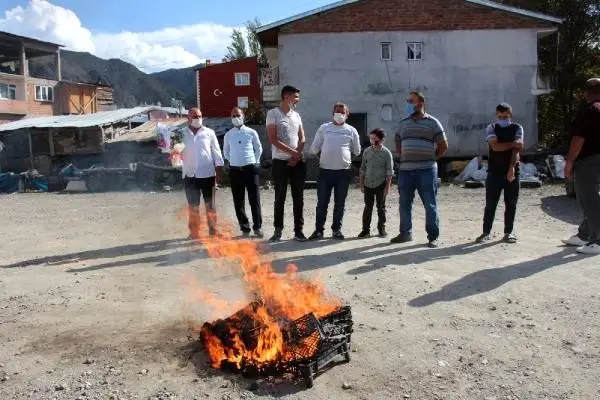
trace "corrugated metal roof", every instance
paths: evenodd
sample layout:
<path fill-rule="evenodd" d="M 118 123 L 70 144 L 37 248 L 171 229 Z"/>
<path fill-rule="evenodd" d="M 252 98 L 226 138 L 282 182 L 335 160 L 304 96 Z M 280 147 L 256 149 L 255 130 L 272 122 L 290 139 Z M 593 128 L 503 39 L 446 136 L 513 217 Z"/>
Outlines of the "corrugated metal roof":
<path fill-rule="evenodd" d="M 4 31 L 0 31 L 0 35 L 3 35 L 8 37 L 14 39 L 21 41 L 26 41 L 35 42 L 47 45 L 60 47 L 64 47 L 64 45 L 59 44 L 42 40 L 31 37 L 18 35 L 16 34 Z"/>
<path fill-rule="evenodd" d="M 360 1 L 361 0 L 343 0 L 317 8 L 259 27 L 256 31 L 259 33 L 285 25 L 311 16 Z M 536 12 L 523 9 L 516 7 L 503 4 L 488 0 L 464 0 L 471 3 L 489 7 L 529 17 L 556 23 L 562 23 L 563 19 Z"/>
<path fill-rule="evenodd" d="M 162 110 L 165 111 L 170 114 L 175 114 L 188 115 L 188 110 L 183 108 L 180 110 L 179 108 L 169 107 L 161 107 Z"/>
<path fill-rule="evenodd" d="M 88 114 L 71 115 L 55 116 L 27 118 L 20 120 L 3 124 L 0 124 L 0 132 L 32 128 L 48 128 L 73 127 L 80 128 L 109 125 L 118 122 L 126 120 L 139 114 L 145 113 L 152 110 L 158 110 L 162 108 L 154 106 L 147 106 L 145 107 L 138 107 L 127 109 L 120 109 Z"/>

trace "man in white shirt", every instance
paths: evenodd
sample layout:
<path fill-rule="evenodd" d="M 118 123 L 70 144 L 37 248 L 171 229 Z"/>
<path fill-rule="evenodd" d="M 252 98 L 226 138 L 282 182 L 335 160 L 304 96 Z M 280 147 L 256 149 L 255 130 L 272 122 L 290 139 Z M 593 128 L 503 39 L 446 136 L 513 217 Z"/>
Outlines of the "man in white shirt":
<path fill-rule="evenodd" d="M 252 229 L 257 237 L 261 238 L 264 236 L 261 230 L 262 224 L 258 166 L 262 152 L 262 148 L 257 131 L 244 125 L 244 114 L 240 108 L 236 107 L 232 110 L 231 116 L 234 127 L 225 134 L 223 152 L 224 157 L 229 163 L 229 171 L 230 181 L 236 215 L 241 230 L 245 236 L 249 236 L 251 229 L 245 209 L 245 194 L 247 190 L 253 222 Z"/>
<path fill-rule="evenodd" d="M 274 182 L 275 195 L 274 208 L 274 225 L 275 231 L 270 240 L 275 241 L 281 240 L 283 228 L 284 210 L 288 184 L 291 188 L 293 208 L 295 239 L 299 241 L 307 240 L 303 233 L 303 194 L 306 176 L 306 167 L 303 154 L 305 142 L 305 136 L 300 116 L 294 109 L 299 100 L 300 90 L 292 86 L 284 86 L 281 91 L 281 101 L 279 107 L 269 110 L 266 117 L 266 125 L 269 141 L 272 146 L 272 178 Z"/>
<path fill-rule="evenodd" d="M 320 167 L 317 185 L 317 201 L 315 231 L 308 240 L 323 240 L 324 227 L 327 215 L 327 211 L 332 191 L 334 192 L 334 204 L 332 230 L 334 239 L 343 240 L 344 236 L 341 231 L 346 199 L 352 176 L 350 168 L 353 154 L 357 157 L 361 152 L 360 140 L 357 130 L 346 122 L 349 112 L 348 106 L 343 103 L 335 103 L 333 110 L 333 122 L 325 123 L 318 129 L 309 152 L 314 155 L 320 154 Z"/>
<path fill-rule="evenodd" d="M 217 231 L 216 223 L 215 194 L 215 186 L 221 174 L 221 169 L 224 163 L 215 132 L 211 129 L 203 126 L 202 113 L 198 108 L 191 108 L 188 114 L 188 126 L 184 131 L 183 142 L 185 146 L 182 152 L 183 164 L 182 171 L 185 187 L 186 196 L 189 206 L 189 221 L 190 237 L 195 239 L 199 237 L 201 224 L 199 208 L 201 195 L 203 198 L 207 214 L 207 219 L 210 237 L 216 235 Z"/>

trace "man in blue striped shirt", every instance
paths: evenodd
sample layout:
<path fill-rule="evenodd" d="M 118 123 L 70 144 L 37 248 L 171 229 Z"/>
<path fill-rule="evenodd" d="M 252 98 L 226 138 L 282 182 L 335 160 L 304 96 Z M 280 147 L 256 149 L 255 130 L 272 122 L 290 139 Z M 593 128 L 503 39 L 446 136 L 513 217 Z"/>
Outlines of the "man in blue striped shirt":
<path fill-rule="evenodd" d="M 400 196 L 400 234 L 391 240 L 392 243 L 402 243 L 412 241 L 412 207 L 416 190 L 424 204 L 426 215 L 426 228 L 429 246 L 434 248 L 439 246 L 439 217 L 437 205 L 438 175 L 437 161 L 444 155 L 448 148 L 448 143 L 442 126 L 438 120 L 425 112 L 425 98 L 422 93 L 413 91 L 408 96 L 406 106 L 406 117 L 401 121 L 399 129 L 396 134 L 396 150 L 400 163 L 398 175 L 398 188 Z"/>
<path fill-rule="evenodd" d="M 257 237 L 263 238 L 262 225 L 262 215 L 261 210 L 258 166 L 262 152 L 262 148 L 257 131 L 244 125 L 244 112 L 236 106 L 232 111 L 231 116 L 234 127 L 224 135 L 224 158 L 229 161 L 229 173 L 235 211 L 241 230 L 245 237 L 249 235 L 251 230 L 245 209 L 245 192 L 247 191 L 252 215 L 253 223 L 252 229 Z"/>

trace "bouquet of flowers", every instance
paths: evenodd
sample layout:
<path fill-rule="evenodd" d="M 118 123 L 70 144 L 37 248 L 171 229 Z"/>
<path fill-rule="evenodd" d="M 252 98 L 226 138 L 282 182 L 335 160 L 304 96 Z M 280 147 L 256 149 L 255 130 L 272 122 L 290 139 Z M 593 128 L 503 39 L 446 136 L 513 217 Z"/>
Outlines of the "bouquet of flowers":
<path fill-rule="evenodd" d="M 176 168 L 181 168 L 183 165 L 183 155 L 182 153 L 185 146 L 183 142 L 183 137 L 182 132 L 176 131 L 171 134 L 170 139 L 170 154 L 169 158 L 173 167 Z"/>
<path fill-rule="evenodd" d="M 182 152 L 184 148 L 182 132 L 173 131 L 169 125 L 159 123 L 157 126 L 157 146 L 162 152 L 167 154 L 172 166 L 176 168 L 181 168 L 183 164 L 183 157 Z"/>

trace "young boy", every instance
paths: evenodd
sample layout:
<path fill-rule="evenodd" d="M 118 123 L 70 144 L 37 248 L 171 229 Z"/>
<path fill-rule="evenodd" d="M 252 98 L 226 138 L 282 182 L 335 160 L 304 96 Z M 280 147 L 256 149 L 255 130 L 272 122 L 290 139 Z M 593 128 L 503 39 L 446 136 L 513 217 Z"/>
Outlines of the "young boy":
<path fill-rule="evenodd" d="M 376 128 L 369 135 L 371 146 L 364 151 L 360 171 L 360 184 L 361 190 L 364 194 L 365 207 L 363 213 L 363 226 L 358 238 L 366 238 L 370 236 L 370 228 L 374 203 L 376 202 L 378 214 L 378 236 L 383 238 L 388 235 L 385 228 L 386 218 L 385 201 L 390 189 L 393 173 L 393 159 L 391 151 L 383 145 L 385 134 L 384 130 L 380 128 Z"/>

